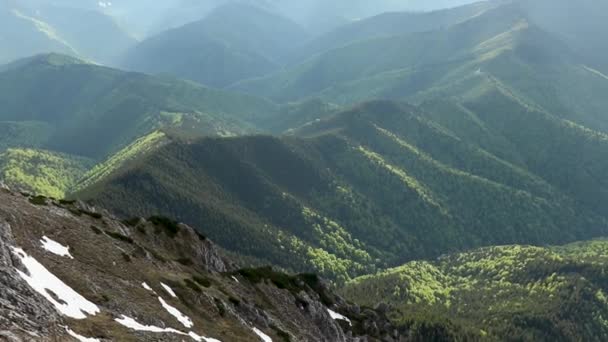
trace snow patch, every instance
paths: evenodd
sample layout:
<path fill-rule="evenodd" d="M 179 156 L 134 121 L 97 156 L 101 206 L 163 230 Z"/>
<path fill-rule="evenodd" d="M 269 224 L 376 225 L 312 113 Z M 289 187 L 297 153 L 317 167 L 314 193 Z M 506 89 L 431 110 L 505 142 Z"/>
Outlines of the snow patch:
<path fill-rule="evenodd" d="M 161 304 L 166 311 L 173 316 L 181 323 L 187 328 L 191 328 L 193 327 L 193 323 L 191 319 L 187 316 L 181 313 L 179 310 L 165 302 L 163 298 L 162 297 L 158 297 L 159 300 Z"/>
<path fill-rule="evenodd" d="M 201 336 L 193 332 L 189 332 L 188 335 L 194 340 L 198 342 L 220 342 L 222 341 L 213 338 L 209 338 Z"/>
<path fill-rule="evenodd" d="M 154 326 L 144 325 L 138 322 L 134 319 L 123 314 L 121 318 L 116 318 L 115 321 L 120 324 L 132 330 L 149 332 L 158 333 L 171 333 L 183 335 L 188 335 L 173 328 L 162 328 Z"/>
<path fill-rule="evenodd" d="M 342 315 L 329 309 L 327 309 L 327 310 L 330 315 L 332 319 L 337 320 L 341 320 L 346 321 L 352 326 L 351 320 L 345 316 Z"/>
<path fill-rule="evenodd" d="M 171 288 L 165 284 L 161 282 L 161 285 L 166 292 L 172 296 L 172 297 L 177 298 L 177 296 Z"/>
<path fill-rule="evenodd" d="M 142 331 L 156 333 L 170 333 L 184 336 L 188 336 L 194 340 L 198 342 L 222 342 L 212 338 L 207 338 L 199 335 L 193 332 L 186 333 L 172 328 L 160 328 L 160 327 L 144 325 L 138 322 L 134 319 L 128 316 L 122 315 L 121 318 L 116 318 L 115 321 L 120 324 L 130 329 L 138 331 Z"/>
<path fill-rule="evenodd" d="M 43 248 L 48 251 L 59 256 L 66 257 L 73 259 L 74 259 L 72 255 L 71 255 L 69 251 L 69 247 L 64 246 L 57 242 L 51 239 L 46 236 L 42 236 L 44 237 L 40 240 Z"/>
<path fill-rule="evenodd" d="M 234 276 L 232 276 L 232 278 L 236 283 L 240 283 L 238 279 Z"/>
<path fill-rule="evenodd" d="M 19 248 L 11 247 L 12 252 L 16 255 L 27 270 L 28 274 L 16 269 L 18 273 L 28 284 L 33 289 L 53 304 L 60 313 L 71 318 L 78 319 L 85 319 L 88 315 L 94 315 L 100 312 L 99 308 L 93 303 L 89 301 L 64 283 L 58 278 L 48 271 L 42 264 Z"/>
<path fill-rule="evenodd" d="M 251 329 L 253 330 L 255 334 L 259 336 L 263 342 L 272 342 L 272 339 L 267 335 L 260 330 L 254 327 L 254 328 Z"/>
<path fill-rule="evenodd" d="M 144 283 L 143 281 L 142 286 L 144 289 L 154 293 L 156 293 L 145 281 Z"/>
<path fill-rule="evenodd" d="M 73 337 L 77 340 L 81 342 L 100 342 L 100 340 L 95 338 L 88 338 L 78 334 L 71 330 L 69 327 L 65 326 L 65 328 L 68 334 Z"/>

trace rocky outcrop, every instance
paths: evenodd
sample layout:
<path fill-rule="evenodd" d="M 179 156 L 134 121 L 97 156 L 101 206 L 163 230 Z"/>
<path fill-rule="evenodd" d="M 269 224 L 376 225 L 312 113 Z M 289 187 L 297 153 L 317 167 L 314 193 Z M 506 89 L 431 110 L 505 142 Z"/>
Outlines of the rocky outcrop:
<path fill-rule="evenodd" d="M 10 248 L 15 245 L 10 224 L 0 216 L 0 332 L 0 340 L 15 341 L 30 340 L 34 337 L 38 340 L 51 339 L 59 333 L 59 328 L 62 324 L 62 320 L 50 303 L 46 301 L 28 286 L 18 274 L 16 270 L 22 268 L 18 260 L 14 256 Z"/>
<path fill-rule="evenodd" d="M 352 323 L 332 316 L 330 308 L 344 315 L 357 311 L 331 292 L 327 285 L 313 275 L 293 276 L 267 269 L 241 270 L 209 240 L 191 227 L 160 217 L 119 221 L 107 212 L 80 202 L 59 201 L 15 193 L 3 188 L 0 192 L 0 308 L 0 341 L 69 341 L 74 334 L 102 341 L 203 341 L 207 338 L 222 341 L 256 341 L 266 336 L 276 342 L 289 341 L 320 341 L 335 342 L 393 340 L 382 335 L 385 323 L 378 314 L 353 315 Z M 94 308 L 71 316 L 57 306 L 74 304 L 60 291 L 49 291 L 24 280 L 19 271 L 27 275 L 32 259 L 84 302 Z M 26 255 L 31 261 L 20 263 Z M 16 255 L 15 248 L 24 252 Z"/>

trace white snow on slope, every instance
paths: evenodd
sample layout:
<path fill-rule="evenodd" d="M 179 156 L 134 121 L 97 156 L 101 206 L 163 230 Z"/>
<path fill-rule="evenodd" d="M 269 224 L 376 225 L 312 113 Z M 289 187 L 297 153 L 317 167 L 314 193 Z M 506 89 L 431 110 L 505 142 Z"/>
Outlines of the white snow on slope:
<path fill-rule="evenodd" d="M 27 274 L 16 268 L 18 273 L 33 289 L 52 303 L 59 312 L 66 316 L 76 319 L 85 319 L 88 315 L 94 315 L 100 312 L 99 308 L 93 303 L 89 301 L 64 283 L 58 278 L 48 271 L 42 264 L 19 248 L 11 247 L 12 252 L 19 258 L 29 274 Z M 48 292 L 51 291 L 60 300 L 57 300 Z"/>
<path fill-rule="evenodd" d="M 220 342 L 222 341 L 211 338 L 208 338 L 200 336 L 193 332 L 185 333 L 181 331 L 171 328 L 162 328 L 154 326 L 149 326 L 141 324 L 134 319 L 128 316 L 122 315 L 122 317 L 115 319 L 116 322 L 130 329 L 138 331 L 142 331 L 156 333 L 170 333 L 184 336 L 188 336 L 194 340 L 198 342 Z"/>
<path fill-rule="evenodd" d="M 46 236 L 42 236 L 44 237 L 40 240 L 43 248 L 48 251 L 59 256 L 64 256 L 73 259 L 73 257 L 70 253 L 69 251 L 69 247 L 64 246 L 57 242 L 51 239 Z"/>
<path fill-rule="evenodd" d="M 259 336 L 263 342 L 272 342 L 272 339 L 267 335 L 260 330 L 254 327 L 254 328 L 251 329 L 253 330 L 255 334 Z"/>
<path fill-rule="evenodd" d="M 142 285 L 143 288 L 151 292 L 156 293 L 146 282 L 143 282 Z"/>
<path fill-rule="evenodd" d="M 179 310 L 165 302 L 163 298 L 162 297 L 158 297 L 159 300 L 161 304 L 166 311 L 173 316 L 181 323 L 187 328 L 191 328 L 193 327 L 193 323 L 191 319 L 187 316 L 181 313 Z"/>
<path fill-rule="evenodd" d="M 81 342 L 100 342 L 100 340 L 95 338 L 88 338 L 78 334 L 73 331 L 68 327 L 66 326 L 65 328 L 68 334 L 73 337 L 77 340 Z"/>
<path fill-rule="evenodd" d="M 161 282 L 161 285 L 166 292 L 172 296 L 172 297 L 177 298 L 177 296 L 171 288 L 165 284 Z"/>
<path fill-rule="evenodd" d="M 154 326 L 150 326 L 141 324 L 134 319 L 123 314 L 121 318 L 116 318 L 115 321 L 124 326 L 130 329 L 138 331 L 143 331 L 157 333 L 172 333 L 182 335 L 187 335 L 187 334 L 172 328 L 162 328 Z"/>
<path fill-rule="evenodd" d="M 328 308 L 328 312 L 333 320 L 342 320 L 346 321 L 351 325 L 352 325 L 351 320 L 348 318 L 340 314 L 329 309 Z"/>
<path fill-rule="evenodd" d="M 198 342 L 220 342 L 222 341 L 213 338 L 209 338 L 200 336 L 193 332 L 189 332 L 188 335 L 193 339 Z"/>

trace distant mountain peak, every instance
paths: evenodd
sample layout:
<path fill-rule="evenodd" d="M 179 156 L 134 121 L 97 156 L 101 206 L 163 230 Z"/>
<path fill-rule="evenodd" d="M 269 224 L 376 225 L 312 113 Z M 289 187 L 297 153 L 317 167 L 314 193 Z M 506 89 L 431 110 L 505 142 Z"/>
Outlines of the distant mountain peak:
<path fill-rule="evenodd" d="M 45 63 L 49 65 L 56 66 L 72 65 L 85 64 L 90 64 L 90 63 L 82 59 L 72 56 L 63 54 L 55 53 L 47 53 L 43 54 L 37 55 L 31 58 L 30 63 Z"/>

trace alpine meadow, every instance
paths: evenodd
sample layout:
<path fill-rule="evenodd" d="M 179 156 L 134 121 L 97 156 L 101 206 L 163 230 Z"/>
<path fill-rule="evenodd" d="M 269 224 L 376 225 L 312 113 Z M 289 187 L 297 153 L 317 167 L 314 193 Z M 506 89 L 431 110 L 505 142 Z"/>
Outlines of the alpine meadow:
<path fill-rule="evenodd" d="M 0 341 L 86 341 L 313 342 L 608 341 L 608 39 L 608 0 L 207 0 L 0 0 Z"/>

